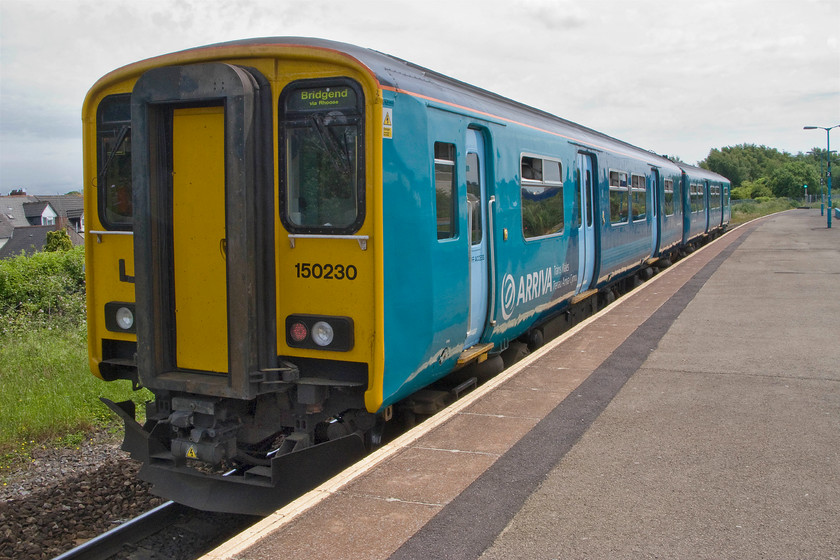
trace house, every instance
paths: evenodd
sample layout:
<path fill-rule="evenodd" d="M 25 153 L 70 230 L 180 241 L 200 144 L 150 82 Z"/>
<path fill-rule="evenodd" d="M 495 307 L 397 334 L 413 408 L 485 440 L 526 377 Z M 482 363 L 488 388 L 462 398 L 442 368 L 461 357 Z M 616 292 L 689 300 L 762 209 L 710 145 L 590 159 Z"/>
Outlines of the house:
<path fill-rule="evenodd" d="M 22 205 L 25 217 L 31 226 L 39 226 L 54 225 L 58 215 L 49 202 L 36 201 L 38 202 L 27 202 Z"/>
<path fill-rule="evenodd" d="M 80 234 L 84 232 L 84 207 L 82 195 L 69 194 L 67 195 L 40 195 L 33 197 L 42 202 L 48 202 L 58 215 L 59 223 L 64 219 L 68 220 L 64 226 L 70 226 L 75 232 Z"/>
<path fill-rule="evenodd" d="M 80 195 L 44 195 L 32 196 L 24 194 L 17 194 L 8 196 L 0 196 L 0 259 L 16 255 L 23 251 L 28 254 L 43 249 L 46 241 L 46 232 L 62 228 L 66 229 L 74 245 L 83 244 L 84 221 L 83 200 Z"/>

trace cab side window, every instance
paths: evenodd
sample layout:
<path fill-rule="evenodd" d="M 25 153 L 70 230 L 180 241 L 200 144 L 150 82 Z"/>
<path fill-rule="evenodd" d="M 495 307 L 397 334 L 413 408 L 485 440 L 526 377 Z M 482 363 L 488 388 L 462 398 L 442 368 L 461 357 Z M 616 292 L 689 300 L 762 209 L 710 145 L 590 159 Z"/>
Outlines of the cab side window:
<path fill-rule="evenodd" d="M 106 229 L 117 230 L 131 230 L 133 223 L 131 157 L 131 121 L 130 94 L 109 95 L 101 101 L 97 110 L 97 153 L 98 179 L 97 183 L 100 221 Z"/>

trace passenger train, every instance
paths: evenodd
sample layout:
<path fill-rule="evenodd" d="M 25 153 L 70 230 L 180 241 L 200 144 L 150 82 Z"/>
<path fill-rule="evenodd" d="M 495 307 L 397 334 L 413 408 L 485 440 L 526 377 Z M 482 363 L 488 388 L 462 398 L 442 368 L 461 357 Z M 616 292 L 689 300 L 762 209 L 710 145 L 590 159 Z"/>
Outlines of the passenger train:
<path fill-rule="evenodd" d="M 587 128 L 379 52 L 342 43 L 306 38 L 264 38 L 211 45 L 133 63 L 104 76 L 90 89 L 83 106 L 89 356 L 91 372 L 107 381 L 126 380 L 155 394 L 139 424 L 132 403 L 107 403 L 126 423 L 124 447 L 143 463 L 140 474 L 161 495 L 202 509 L 264 514 L 334 473 L 376 444 L 396 412 L 421 413 L 434 403 L 429 387 L 445 379 L 467 380 L 498 368 L 511 348 L 536 347 L 582 315 L 609 302 L 618 289 L 724 229 L 730 219 L 729 180 L 710 171 L 678 163 Z"/>

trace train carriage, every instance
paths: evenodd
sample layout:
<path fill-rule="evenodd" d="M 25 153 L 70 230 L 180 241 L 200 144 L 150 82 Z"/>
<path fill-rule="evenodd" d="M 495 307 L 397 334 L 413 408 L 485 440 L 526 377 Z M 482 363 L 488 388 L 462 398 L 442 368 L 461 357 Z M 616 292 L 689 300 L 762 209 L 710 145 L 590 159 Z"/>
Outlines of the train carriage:
<path fill-rule="evenodd" d="M 684 199 L 683 203 L 686 210 L 684 224 L 683 244 L 689 246 L 701 238 L 718 231 L 728 223 L 731 213 L 729 202 L 729 181 L 715 173 L 698 167 L 681 164 Z"/>
<path fill-rule="evenodd" d="M 727 224 L 728 182 L 714 173 L 685 166 L 586 128 L 375 51 L 316 39 L 268 38 L 213 45 L 137 62 L 103 77 L 90 91 L 84 104 L 85 204 L 90 217 L 86 258 L 90 370 L 105 380 L 126 379 L 155 393 L 141 427 L 130 403 L 108 403 L 127 425 L 124 447 L 144 463 L 140 476 L 154 483 L 154 492 L 204 509 L 264 513 L 333 473 L 377 442 L 396 404 L 442 378 L 478 364 L 501 364 L 500 354 L 519 340 L 535 345 L 578 306 L 598 307 L 616 284 L 672 256 L 697 237 Z M 690 205 L 699 203 L 697 188 L 702 185 L 703 222 Z"/>

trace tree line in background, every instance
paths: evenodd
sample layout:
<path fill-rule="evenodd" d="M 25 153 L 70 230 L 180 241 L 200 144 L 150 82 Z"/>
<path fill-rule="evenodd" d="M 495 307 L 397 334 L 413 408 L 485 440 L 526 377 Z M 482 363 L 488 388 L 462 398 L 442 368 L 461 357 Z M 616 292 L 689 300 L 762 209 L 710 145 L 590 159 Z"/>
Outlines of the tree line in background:
<path fill-rule="evenodd" d="M 815 148 L 806 154 L 800 153 L 795 155 L 772 148 L 750 144 L 743 144 L 719 149 L 712 149 L 706 159 L 700 162 L 699 166 L 727 177 L 731 182 L 731 199 L 736 200 L 779 197 L 803 199 L 805 195 L 803 185 L 808 185 L 808 194 L 819 198 L 822 177 L 822 193 L 826 190 L 825 175 L 827 166 L 825 149 Z M 835 153 L 832 157 L 832 168 L 837 167 L 840 160 Z M 832 183 L 833 201 L 839 199 L 833 191 L 840 186 Z"/>

